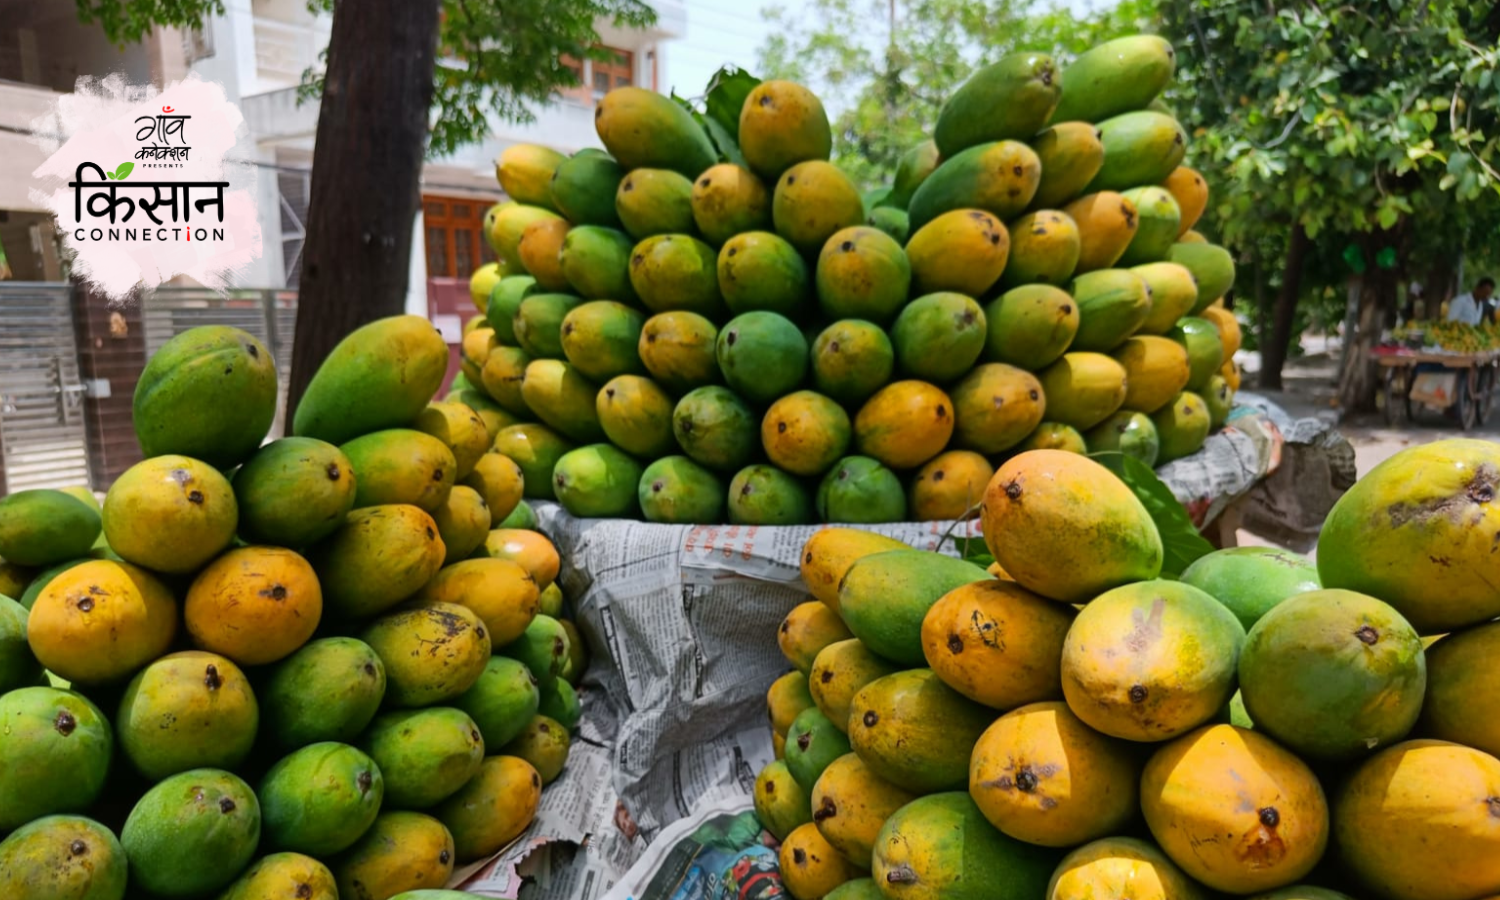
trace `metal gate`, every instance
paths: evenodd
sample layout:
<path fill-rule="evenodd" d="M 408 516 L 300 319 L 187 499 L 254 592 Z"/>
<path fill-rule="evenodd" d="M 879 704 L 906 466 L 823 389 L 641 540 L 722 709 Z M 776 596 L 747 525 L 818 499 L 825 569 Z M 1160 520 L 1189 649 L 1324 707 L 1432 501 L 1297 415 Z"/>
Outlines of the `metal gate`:
<path fill-rule="evenodd" d="M 83 409 L 84 387 L 80 381 L 69 283 L 0 282 L 0 459 L 8 491 L 90 484 L 90 477 Z"/>

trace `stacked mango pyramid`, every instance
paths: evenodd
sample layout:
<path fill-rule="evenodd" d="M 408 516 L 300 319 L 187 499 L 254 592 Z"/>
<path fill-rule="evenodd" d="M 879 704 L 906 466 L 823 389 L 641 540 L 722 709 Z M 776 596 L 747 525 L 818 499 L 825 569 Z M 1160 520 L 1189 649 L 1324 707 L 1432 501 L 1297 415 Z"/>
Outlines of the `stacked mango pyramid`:
<path fill-rule="evenodd" d="M 514 201 L 491 209 L 488 233 L 499 260 L 476 272 L 470 288 L 481 313 L 464 341 L 464 401 L 513 418 L 499 442 L 525 469 L 530 497 L 554 497 L 578 516 L 642 517 L 654 522 L 776 524 L 954 519 L 972 511 L 996 464 L 1019 449 L 1124 450 L 1154 465 L 1193 453 L 1227 415 L 1239 377 L 1230 358 L 1241 342 L 1238 323 L 1219 302 L 1235 280 L 1232 257 L 1191 229 L 1208 203 L 1206 183 L 1183 161 L 1187 133 L 1155 99 L 1174 73 L 1173 48 L 1160 38 L 1139 35 L 1102 44 L 1061 72 L 1045 54 L 1017 53 L 979 71 L 949 98 L 931 139 L 906 156 L 892 186 L 864 196 L 830 158 L 831 130 L 819 98 L 793 82 L 767 81 L 747 91 L 737 121 L 737 145 L 717 146 L 690 112 L 670 99 L 639 88 L 617 88 L 600 102 L 595 123 L 607 153 L 590 149 L 568 157 L 535 145 L 511 146 L 497 161 L 498 180 Z"/>
<path fill-rule="evenodd" d="M 791 611 L 778 638 L 795 669 L 774 683 L 767 698 L 779 758 L 759 774 L 754 799 L 761 822 L 780 840 L 780 878 L 796 900 L 901 900 L 944 898 L 1196 900 L 1219 895 L 1251 895 L 1268 900 L 1473 900 L 1500 895 L 1500 643 L 1500 444 L 1455 439 L 1409 449 L 1376 467 L 1339 501 L 1323 527 L 1317 562 L 1269 547 L 1220 550 L 1199 558 L 1173 579 L 1164 578 L 1162 539 L 1133 493 L 1094 460 L 1054 450 L 1025 451 L 1003 464 L 987 487 L 981 519 L 992 566 L 921 551 L 869 532 L 829 527 L 805 543 L 801 572 L 815 599 Z"/>
<path fill-rule="evenodd" d="M 346 337 L 320 368 L 295 415 L 295 436 L 261 445 L 277 409 L 277 378 L 269 352 L 252 336 L 228 327 L 197 328 L 172 339 L 150 360 L 135 392 L 134 423 L 146 459 L 119 476 L 100 506 L 88 491 L 23 490 L 0 500 L 0 896 L 8 900 L 106 900 L 197 897 L 377 900 L 445 886 L 456 864 L 484 858 L 516 838 L 534 817 L 541 790 L 564 768 L 580 705 L 572 687 L 584 670 L 583 643 L 562 613 L 558 553 L 530 524 L 518 467 L 492 450 L 492 424 L 461 404 L 430 402 L 448 367 L 448 347 L 426 319 L 402 317 L 377 322 Z"/>

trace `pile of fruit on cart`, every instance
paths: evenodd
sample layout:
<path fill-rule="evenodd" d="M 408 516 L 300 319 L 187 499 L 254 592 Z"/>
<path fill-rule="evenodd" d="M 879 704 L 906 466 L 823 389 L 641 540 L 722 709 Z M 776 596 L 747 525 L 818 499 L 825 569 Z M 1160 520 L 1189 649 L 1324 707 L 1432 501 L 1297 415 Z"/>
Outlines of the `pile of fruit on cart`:
<path fill-rule="evenodd" d="M 779 877 L 796 900 L 894 900 L 968 898 L 1193 900 L 1225 893 L 1277 900 L 1473 900 L 1500 895 L 1500 509 L 1500 444 L 1456 439 L 1406 450 L 1377 467 L 1340 499 L 1323 528 L 1317 562 L 1267 547 L 1221 550 L 1199 558 L 1180 573 L 1163 572 L 1163 541 L 1141 502 L 1108 470 L 1087 458 L 1048 449 L 1022 453 L 1002 465 L 985 492 L 982 517 L 991 566 L 919 550 L 868 532 L 835 527 L 818 532 L 803 548 L 801 572 L 816 599 L 792 610 L 777 636 L 794 670 L 774 683 L 767 699 L 779 759 L 759 773 L 754 800 L 761 822 L 780 839 Z"/>
<path fill-rule="evenodd" d="M 430 403 L 448 368 L 448 347 L 426 319 L 404 316 L 367 325 L 344 340 L 318 371 L 294 417 L 296 435 L 261 445 L 277 410 L 277 375 L 267 349 L 246 332 L 212 325 L 174 337 L 149 361 L 135 392 L 134 425 L 146 459 L 117 478 L 101 506 L 89 491 L 27 490 L 0 500 L 0 896 L 8 900 L 118 900 L 122 897 L 374 900 L 445 886 L 456 865 L 489 857 L 515 839 L 532 821 L 542 789 L 562 771 L 581 710 L 572 686 L 585 669 L 584 646 L 563 612 L 556 550 L 531 524 L 515 462 L 493 451 L 490 424 L 461 403 Z"/>
<path fill-rule="evenodd" d="M 1489 323 L 1478 327 L 1461 322 L 1439 321 L 1423 321 L 1411 323 L 1393 330 L 1392 336 L 1396 341 L 1405 342 L 1420 336 L 1422 346 L 1434 347 L 1446 352 L 1462 354 L 1472 354 L 1500 350 L 1500 325 Z"/>
<path fill-rule="evenodd" d="M 487 233 L 498 260 L 473 275 L 470 293 L 482 313 L 464 337 L 461 399 L 506 421 L 498 445 L 524 468 L 529 497 L 555 498 L 573 514 L 678 523 L 788 524 L 952 519 L 970 514 L 996 463 L 1024 449 L 1122 450 L 1154 465 L 1194 453 L 1227 416 L 1239 378 L 1231 358 L 1240 345 L 1239 325 L 1220 302 L 1235 280 L 1231 255 L 1192 230 L 1209 201 L 1204 178 L 1183 165 L 1187 132 L 1156 98 L 1174 74 L 1174 51 L 1160 38 L 1136 35 L 1099 46 L 1061 72 L 1045 54 L 1014 54 L 978 71 L 945 104 L 932 137 L 905 156 L 892 186 L 865 195 L 830 159 L 830 123 L 818 98 L 799 84 L 725 75 L 707 106 L 732 111 L 707 128 L 675 100 L 636 87 L 616 89 L 599 102 L 595 124 L 604 147 L 566 156 L 537 145 L 512 145 L 497 160 L 497 178 L 511 199 L 487 214 Z"/>

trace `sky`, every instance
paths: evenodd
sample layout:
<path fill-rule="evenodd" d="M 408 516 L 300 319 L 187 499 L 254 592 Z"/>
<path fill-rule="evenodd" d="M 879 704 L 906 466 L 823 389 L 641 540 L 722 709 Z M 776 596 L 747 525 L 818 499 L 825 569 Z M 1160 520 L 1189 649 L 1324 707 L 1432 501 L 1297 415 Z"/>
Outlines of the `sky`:
<path fill-rule="evenodd" d="M 754 66 L 758 49 L 769 30 L 761 16 L 762 9 L 776 4 L 778 0 L 682 0 L 687 12 L 688 32 L 685 38 L 672 42 L 668 48 L 668 78 L 679 94 L 690 97 L 699 95 L 715 72 L 729 61 L 749 68 Z M 1080 14 L 1115 5 L 1109 0 L 1062 0 L 1063 4 Z M 795 6 L 794 0 L 782 0 L 783 5 Z"/>

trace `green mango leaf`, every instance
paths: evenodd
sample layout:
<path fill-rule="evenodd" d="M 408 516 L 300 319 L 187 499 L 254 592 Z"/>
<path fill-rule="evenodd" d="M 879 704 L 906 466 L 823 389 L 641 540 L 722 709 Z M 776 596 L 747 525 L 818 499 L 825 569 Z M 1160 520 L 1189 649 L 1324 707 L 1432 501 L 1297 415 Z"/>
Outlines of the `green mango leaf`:
<path fill-rule="evenodd" d="M 1193 524 L 1186 510 L 1151 468 L 1139 459 L 1117 451 L 1102 451 L 1089 456 L 1109 469 L 1127 485 L 1146 508 L 1161 537 L 1164 551 L 1162 577 L 1177 578 L 1186 567 L 1214 549 Z"/>
<path fill-rule="evenodd" d="M 739 121 L 744 102 L 753 89 L 761 83 L 761 79 L 733 65 L 726 65 L 716 72 L 707 88 L 705 98 L 705 113 L 708 120 L 717 123 L 737 146 Z"/>
<path fill-rule="evenodd" d="M 124 180 L 133 170 L 134 164 L 128 161 L 120 164 L 113 175 L 116 180 Z"/>
<path fill-rule="evenodd" d="M 705 116 L 700 119 L 719 154 L 721 160 L 746 168 L 748 165 L 736 141 L 716 119 Z"/>

